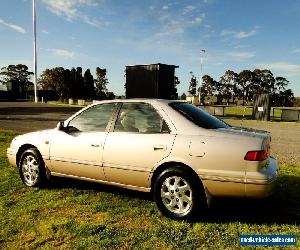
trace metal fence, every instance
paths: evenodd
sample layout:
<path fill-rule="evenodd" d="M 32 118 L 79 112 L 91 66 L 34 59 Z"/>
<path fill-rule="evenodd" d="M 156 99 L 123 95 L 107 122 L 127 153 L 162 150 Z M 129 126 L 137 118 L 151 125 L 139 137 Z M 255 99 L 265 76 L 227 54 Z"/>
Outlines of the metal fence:
<path fill-rule="evenodd" d="M 254 106 L 234 106 L 222 105 L 218 105 L 216 106 L 198 106 L 201 108 L 205 110 L 211 114 L 222 117 L 233 118 L 248 119 L 252 119 L 253 107 Z M 299 108 L 272 107 L 271 109 L 270 116 L 271 120 L 286 121 L 300 121 L 300 108 Z"/>

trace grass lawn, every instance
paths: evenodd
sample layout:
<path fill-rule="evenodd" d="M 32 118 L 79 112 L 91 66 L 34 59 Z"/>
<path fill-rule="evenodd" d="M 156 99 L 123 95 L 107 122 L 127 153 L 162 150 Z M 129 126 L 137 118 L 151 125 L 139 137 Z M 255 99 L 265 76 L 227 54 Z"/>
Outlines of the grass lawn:
<path fill-rule="evenodd" d="M 252 114 L 253 108 L 249 106 L 250 107 L 244 106 L 231 106 L 226 108 L 226 116 L 236 116 L 241 118 L 244 116 L 245 119 L 252 119 Z M 272 107 L 270 113 L 271 118 L 274 120 L 280 120 L 281 118 L 281 109 Z M 273 111 L 274 108 L 274 113 Z"/>
<path fill-rule="evenodd" d="M 299 242 L 300 230 L 300 166 L 286 165 L 281 165 L 281 173 L 275 195 L 265 200 L 214 199 L 210 213 L 205 219 L 193 222 L 177 221 L 171 220 L 162 216 L 149 195 L 131 191 L 99 185 L 58 178 L 45 188 L 26 188 L 20 181 L 17 169 L 8 163 L 6 157 L 6 150 L 11 140 L 16 134 L 12 132 L 0 130 L 0 249 L 34 249 L 38 248 L 51 249 L 55 247 L 66 249 L 155 249 L 192 249 L 196 248 L 219 249 L 234 249 L 239 248 L 239 234 L 296 234 Z"/>

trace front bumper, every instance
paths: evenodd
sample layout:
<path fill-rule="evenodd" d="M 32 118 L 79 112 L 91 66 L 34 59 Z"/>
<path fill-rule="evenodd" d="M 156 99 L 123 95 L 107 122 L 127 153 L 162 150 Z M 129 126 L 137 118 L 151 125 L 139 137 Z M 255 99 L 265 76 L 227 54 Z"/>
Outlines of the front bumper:
<path fill-rule="evenodd" d="M 261 198 L 266 197 L 272 194 L 274 190 L 275 183 L 278 177 L 279 173 L 279 167 L 276 159 L 275 159 L 271 157 L 270 156 L 268 164 L 259 171 L 261 172 L 247 173 L 245 188 L 246 197 Z"/>
<path fill-rule="evenodd" d="M 7 157 L 8 159 L 10 164 L 15 166 L 17 165 L 16 162 L 16 150 L 13 148 L 8 148 L 7 151 Z"/>

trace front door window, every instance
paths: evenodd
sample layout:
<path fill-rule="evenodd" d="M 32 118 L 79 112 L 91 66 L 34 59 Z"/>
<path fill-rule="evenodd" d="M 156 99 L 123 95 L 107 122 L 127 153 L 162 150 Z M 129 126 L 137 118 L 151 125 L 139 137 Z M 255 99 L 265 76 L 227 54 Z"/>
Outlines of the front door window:
<path fill-rule="evenodd" d="M 109 103 L 107 104 L 101 104 L 93 106 L 86 110 L 81 113 L 70 121 L 68 127 L 68 131 L 71 132 L 102 132 L 106 131 L 106 128 L 114 110 L 117 104 L 115 103 Z"/>

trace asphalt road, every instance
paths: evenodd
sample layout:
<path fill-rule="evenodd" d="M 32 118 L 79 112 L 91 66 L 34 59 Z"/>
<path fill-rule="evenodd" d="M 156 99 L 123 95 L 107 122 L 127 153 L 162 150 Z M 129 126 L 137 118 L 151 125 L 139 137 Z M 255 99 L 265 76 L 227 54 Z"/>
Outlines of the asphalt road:
<path fill-rule="evenodd" d="M 76 112 L 81 109 L 78 107 L 68 107 L 56 105 L 47 104 L 43 103 L 21 102 L 0 102 L 0 129 L 10 130 L 22 132 L 28 132 L 40 130 L 50 128 L 56 127 L 57 123 L 66 119 Z"/>

